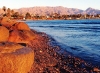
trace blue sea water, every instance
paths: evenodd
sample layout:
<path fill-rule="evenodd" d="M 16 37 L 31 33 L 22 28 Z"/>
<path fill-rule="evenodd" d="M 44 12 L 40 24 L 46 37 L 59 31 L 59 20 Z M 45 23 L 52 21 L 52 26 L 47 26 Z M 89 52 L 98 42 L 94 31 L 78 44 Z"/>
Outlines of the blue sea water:
<path fill-rule="evenodd" d="M 44 32 L 49 35 L 56 40 L 56 42 L 63 44 L 61 46 L 63 47 L 64 45 L 64 49 L 65 49 L 69 52 L 76 56 L 81 58 L 87 61 L 87 62 L 91 62 L 94 65 L 99 65 L 100 67 L 100 19 L 90 19 L 92 20 L 86 19 L 87 20 L 83 19 L 85 20 L 46 20 L 30 21 L 26 21 L 26 22 L 30 27 L 31 28 L 41 32 Z"/>

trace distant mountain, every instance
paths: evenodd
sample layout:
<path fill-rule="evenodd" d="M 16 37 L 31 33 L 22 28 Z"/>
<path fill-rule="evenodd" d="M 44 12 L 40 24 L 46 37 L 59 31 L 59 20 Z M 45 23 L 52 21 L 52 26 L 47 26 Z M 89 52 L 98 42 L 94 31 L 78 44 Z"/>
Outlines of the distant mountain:
<path fill-rule="evenodd" d="M 65 14 L 78 14 L 83 12 L 83 10 L 72 8 L 70 8 L 58 6 L 59 7 L 37 7 L 23 8 L 17 9 L 15 10 L 21 13 L 31 12 L 29 13 L 33 14 L 45 15 L 49 15 L 53 13 L 57 13 L 62 15 Z"/>
<path fill-rule="evenodd" d="M 89 7 L 91 8 L 87 8 L 84 12 L 88 14 L 100 14 L 100 10 L 96 9 Z"/>
<path fill-rule="evenodd" d="M 14 10 L 24 14 L 27 12 L 29 12 L 31 14 L 46 15 L 49 15 L 55 13 L 62 14 L 60 15 L 67 14 L 100 14 L 100 10 L 92 8 L 88 8 L 85 10 L 78 9 L 74 8 L 70 8 L 59 6 L 55 7 L 51 7 L 45 6 L 47 7 L 32 7 L 26 8 L 14 9 Z M 0 8 L 0 13 L 2 13 L 3 12 Z"/>

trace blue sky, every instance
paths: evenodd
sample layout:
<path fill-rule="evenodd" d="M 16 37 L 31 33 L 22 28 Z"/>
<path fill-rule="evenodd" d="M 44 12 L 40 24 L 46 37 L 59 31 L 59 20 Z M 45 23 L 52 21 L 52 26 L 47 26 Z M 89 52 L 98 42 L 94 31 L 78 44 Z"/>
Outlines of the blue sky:
<path fill-rule="evenodd" d="M 0 0 L 0 8 L 3 8 L 1 7 L 6 6 L 7 8 L 16 9 L 14 8 L 18 9 L 16 8 L 28 7 L 41 6 L 61 6 L 71 8 L 76 8 L 85 10 L 86 9 L 89 7 L 96 8 L 96 9 L 100 9 L 100 0 Z"/>

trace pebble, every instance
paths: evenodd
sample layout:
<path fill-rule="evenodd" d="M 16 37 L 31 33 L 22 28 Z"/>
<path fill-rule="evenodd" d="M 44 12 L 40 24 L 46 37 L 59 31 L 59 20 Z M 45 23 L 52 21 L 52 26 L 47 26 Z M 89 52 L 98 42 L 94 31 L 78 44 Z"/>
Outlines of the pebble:
<path fill-rule="evenodd" d="M 48 42 L 50 42 L 49 37 L 48 38 L 46 34 L 44 35 L 40 38 L 41 35 L 42 33 L 37 32 L 39 33 L 34 32 L 37 34 L 41 34 L 39 35 L 39 38 L 35 39 L 40 41 L 39 42 L 39 44 L 37 41 L 33 41 L 34 44 L 29 47 L 33 47 L 33 49 L 35 52 L 35 64 L 33 65 L 33 69 L 30 69 L 32 70 L 28 73 L 96 73 L 100 72 L 100 69 L 98 68 L 96 68 L 91 65 L 87 63 L 83 60 L 82 60 L 79 58 L 73 56 L 66 51 L 60 52 L 58 52 L 62 50 L 61 49 L 59 46 L 53 46 L 47 43 Z M 34 45 L 35 44 L 37 45 Z"/>

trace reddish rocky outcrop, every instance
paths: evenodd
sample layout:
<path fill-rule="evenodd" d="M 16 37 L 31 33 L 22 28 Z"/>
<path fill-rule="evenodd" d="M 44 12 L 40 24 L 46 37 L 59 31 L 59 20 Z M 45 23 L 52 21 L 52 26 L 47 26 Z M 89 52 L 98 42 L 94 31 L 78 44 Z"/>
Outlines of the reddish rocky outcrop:
<path fill-rule="evenodd" d="M 30 71 L 32 64 L 33 66 L 34 60 L 34 50 L 30 49 L 32 48 L 26 47 L 29 42 L 34 39 L 34 35 L 27 24 L 23 22 L 18 22 L 8 19 L 10 18 L 5 17 L 1 19 L 0 22 L 1 23 L 0 30 L 0 73 L 28 73 Z"/>
<path fill-rule="evenodd" d="M 10 33 L 8 40 L 10 42 L 23 43 L 28 43 L 30 41 L 26 40 L 27 38 L 27 36 L 25 36 L 25 33 L 24 35 L 22 31 L 14 30 L 11 32 Z"/>
<path fill-rule="evenodd" d="M 25 47 L 15 43 L 11 43 L 5 42 L 7 43 L 0 43 L 0 73 L 28 73 L 30 70 L 34 60 L 34 53 L 32 49 L 31 48 Z"/>
<path fill-rule="evenodd" d="M 19 30 L 30 30 L 29 26 L 25 23 L 23 22 L 18 22 L 15 24 L 15 28 Z"/>
<path fill-rule="evenodd" d="M 15 20 L 11 20 L 11 19 L 7 17 L 3 17 L 1 20 L 0 24 L 1 22 L 1 26 L 2 25 L 9 28 L 10 27 L 17 22 Z"/>
<path fill-rule="evenodd" d="M 23 43 L 28 43 L 35 38 L 35 35 L 31 32 L 33 31 L 25 30 L 21 30 L 23 31 L 17 30 L 12 30 L 10 33 L 8 40 L 10 42 Z"/>
<path fill-rule="evenodd" d="M 4 42 L 8 40 L 9 35 L 9 31 L 6 27 L 2 26 L 0 26 L 0 42 Z"/>

